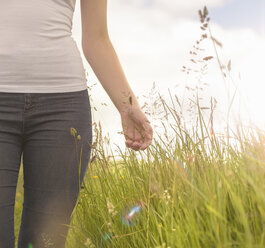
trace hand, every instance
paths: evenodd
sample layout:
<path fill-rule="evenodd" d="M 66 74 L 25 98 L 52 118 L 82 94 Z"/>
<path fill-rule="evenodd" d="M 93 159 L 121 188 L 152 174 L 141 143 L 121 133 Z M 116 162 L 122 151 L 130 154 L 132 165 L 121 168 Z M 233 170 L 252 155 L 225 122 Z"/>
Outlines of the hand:
<path fill-rule="evenodd" d="M 137 151 L 140 149 L 145 150 L 151 143 L 152 142 L 153 130 L 148 119 L 139 107 L 135 108 L 131 108 L 131 111 L 121 112 L 121 117 L 123 132 L 124 135 L 126 140 L 125 142 L 126 146 L 131 148 Z"/>

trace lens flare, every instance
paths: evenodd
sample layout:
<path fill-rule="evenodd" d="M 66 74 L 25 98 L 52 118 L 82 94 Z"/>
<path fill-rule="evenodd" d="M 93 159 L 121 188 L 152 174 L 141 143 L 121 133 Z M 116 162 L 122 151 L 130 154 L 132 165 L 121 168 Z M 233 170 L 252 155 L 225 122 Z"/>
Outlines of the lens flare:
<path fill-rule="evenodd" d="M 139 218 L 139 213 L 141 209 L 142 206 L 139 204 L 133 206 L 128 208 L 128 206 L 121 214 L 121 219 L 122 223 L 128 226 L 132 226 L 136 224 L 138 222 Z"/>
<path fill-rule="evenodd" d="M 101 240 L 101 246 L 105 247 L 106 244 L 111 241 L 112 235 L 111 233 L 107 232 L 105 232 L 102 237 Z"/>
<path fill-rule="evenodd" d="M 104 237 L 103 235 L 103 240 L 106 241 L 110 239 L 111 238 L 111 234 L 109 233 L 105 233 Z"/>
<path fill-rule="evenodd" d="M 29 243 L 28 246 L 28 248 L 33 248 L 33 247 L 32 243 Z"/>

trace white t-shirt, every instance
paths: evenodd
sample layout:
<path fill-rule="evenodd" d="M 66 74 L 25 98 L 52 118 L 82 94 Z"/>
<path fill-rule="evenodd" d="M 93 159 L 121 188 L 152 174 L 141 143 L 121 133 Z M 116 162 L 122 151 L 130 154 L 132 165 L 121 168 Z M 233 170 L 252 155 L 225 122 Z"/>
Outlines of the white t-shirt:
<path fill-rule="evenodd" d="M 72 21 L 76 0 L 0 0 L 0 92 L 42 93 L 63 92 L 80 91 L 87 88 L 86 78 L 86 74 L 79 50 L 75 41 L 72 36 Z"/>

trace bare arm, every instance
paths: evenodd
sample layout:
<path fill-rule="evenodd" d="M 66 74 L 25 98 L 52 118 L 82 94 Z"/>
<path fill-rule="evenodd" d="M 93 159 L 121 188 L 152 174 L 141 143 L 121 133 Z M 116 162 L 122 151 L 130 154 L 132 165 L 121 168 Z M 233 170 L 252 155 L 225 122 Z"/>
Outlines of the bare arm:
<path fill-rule="evenodd" d="M 121 114 L 133 108 L 139 108 L 139 105 L 133 92 L 129 85 L 119 60 L 108 35 L 107 24 L 107 0 L 81 0 L 81 4 L 82 36 L 82 47 L 84 55 L 98 79 L 116 107 Z"/>
<path fill-rule="evenodd" d="M 107 0 L 81 0 L 82 39 L 82 47 L 85 57 L 105 90 L 120 113 L 123 130 L 124 135 L 126 139 L 126 146 L 135 149 L 133 150 L 146 149 L 151 144 L 152 140 L 153 131 L 149 121 L 142 111 L 134 94 L 128 83 L 118 58 L 109 37 L 107 27 Z"/>

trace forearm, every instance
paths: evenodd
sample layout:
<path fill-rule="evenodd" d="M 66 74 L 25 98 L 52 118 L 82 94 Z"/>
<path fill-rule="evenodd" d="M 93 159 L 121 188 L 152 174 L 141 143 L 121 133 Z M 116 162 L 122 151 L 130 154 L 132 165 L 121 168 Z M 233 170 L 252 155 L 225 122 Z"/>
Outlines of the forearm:
<path fill-rule="evenodd" d="M 90 65 L 101 84 L 111 99 L 113 103 L 118 110 L 121 114 L 133 108 L 139 107 L 139 104 L 127 80 L 117 55 L 115 50 L 110 40 L 101 38 L 103 39 L 96 39 L 87 43 L 83 42 L 82 45 L 83 52 L 86 59 Z"/>

